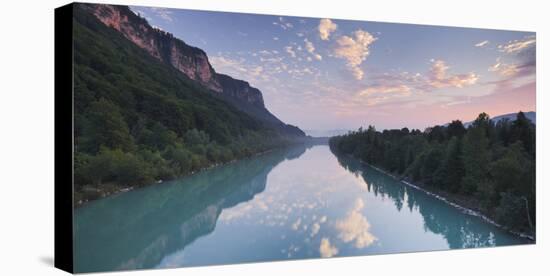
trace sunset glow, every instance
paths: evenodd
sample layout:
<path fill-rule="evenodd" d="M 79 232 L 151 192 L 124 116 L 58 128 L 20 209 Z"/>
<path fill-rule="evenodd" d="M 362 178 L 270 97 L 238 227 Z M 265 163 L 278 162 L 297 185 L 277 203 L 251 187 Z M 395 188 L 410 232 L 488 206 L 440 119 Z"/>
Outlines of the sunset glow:
<path fill-rule="evenodd" d="M 534 111 L 536 88 L 535 72 L 536 38 L 534 33 L 524 32 L 338 20 L 279 16 L 193 11 L 157 8 L 132 7 L 133 11 L 144 17 L 153 25 L 172 33 L 190 45 L 198 47 L 206 51 L 215 70 L 249 82 L 263 92 L 266 107 L 282 120 L 306 130 L 354 129 L 374 123 L 379 129 L 408 127 L 422 129 L 428 126 L 446 123 L 453 119 L 472 120 L 482 111 L 493 116 L 520 111 Z"/>

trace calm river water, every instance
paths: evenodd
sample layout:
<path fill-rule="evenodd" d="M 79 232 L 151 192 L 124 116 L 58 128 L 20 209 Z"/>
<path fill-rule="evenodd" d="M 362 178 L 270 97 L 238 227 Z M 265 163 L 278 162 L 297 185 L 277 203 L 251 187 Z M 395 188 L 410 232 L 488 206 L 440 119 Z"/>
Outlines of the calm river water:
<path fill-rule="evenodd" d="M 295 146 L 208 170 L 189 177 L 120 194 L 90 203 L 75 210 L 75 268 L 77 272 L 175 267 L 295 259 L 346 256 L 521 244 L 527 241 L 515 237 L 475 217 L 467 215 L 441 201 L 409 187 L 357 161 L 334 155 L 327 145 Z"/>

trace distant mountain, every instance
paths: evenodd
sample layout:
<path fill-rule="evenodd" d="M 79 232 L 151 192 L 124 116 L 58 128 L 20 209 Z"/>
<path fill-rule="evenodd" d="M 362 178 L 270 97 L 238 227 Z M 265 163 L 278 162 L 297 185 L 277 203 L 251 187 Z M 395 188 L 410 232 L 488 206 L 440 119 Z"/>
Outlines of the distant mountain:
<path fill-rule="evenodd" d="M 340 129 L 320 130 L 315 130 L 309 129 L 311 130 L 303 130 L 305 131 L 307 135 L 309 135 L 313 137 L 330 137 L 342 135 L 347 134 L 350 130 L 344 129 Z"/>
<path fill-rule="evenodd" d="M 509 120 L 510 122 L 515 121 L 517 117 L 517 113 L 509 113 L 507 114 L 499 115 L 491 118 L 491 122 L 497 123 L 502 120 Z M 532 111 L 528 111 L 530 112 L 524 112 L 526 118 L 530 120 L 533 124 L 536 124 L 536 112 Z M 474 122 L 472 121 L 464 123 L 464 127 L 468 127 Z"/>
<path fill-rule="evenodd" d="M 153 27 L 143 18 L 131 11 L 129 7 L 124 6 L 97 4 L 80 4 L 86 10 L 92 14 L 104 24 L 118 31 L 126 38 L 155 58 L 173 67 L 190 79 L 199 83 L 213 92 L 213 94 L 230 103 L 240 110 L 262 121 L 272 127 L 287 135 L 296 136 L 306 136 L 299 128 L 284 123 L 265 108 L 261 91 L 251 86 L 245 81 L 235 79 L 229 76 L 217 73 L 211 65 L 206 54 L 202 49 L 191 46 L 167 32 Z"/>

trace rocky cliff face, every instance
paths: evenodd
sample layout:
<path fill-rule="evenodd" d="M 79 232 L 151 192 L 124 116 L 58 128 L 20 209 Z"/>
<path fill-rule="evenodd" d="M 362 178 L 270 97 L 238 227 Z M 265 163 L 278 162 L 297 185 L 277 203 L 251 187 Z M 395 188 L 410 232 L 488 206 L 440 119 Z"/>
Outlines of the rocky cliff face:
<path fill-rule="evenodd" d="M 246 81 L 238 80 L 226 75 L 216 73 L 211 65 L 205 52 L 199 48 L 193 47 L 176 38 L 170 33 L 154 28 L 143 18 L 139 16 L 125 6 L 98 4 L 81 4 L 82 7 L 90 12 L 104 24 L 117 30 L 136 45 L 146 51 L 152 56 L 172 66 L 189 78 L 200 83 L 240 109 L 262 120 L 270 123 L 292 135 L 304 136 L 303 132 L 296 127 L 284 124 L 265 108 L 262 93 L 258 89 L 251 86 Z"/>
<path fill-rule="evenodd" d="M 223 89 L 223 93 L 228 96 L 240 99 L 242 99 L 248 103 L 260 107 L 264 107 L 264 103 L 262 93 L 256 88 L 250 86 L 248 82 L 240 80 L 233 79 L 232 77 L 222 74 L 217 74 L 217 78 Z"/>
<path fill-rule="evenodd" d="M 151 27 L 145 19 L 135 14 L 128 7 L 98 4 L 88 4 L 84 6 L 91 11 L 100 21 L 122 33 L 128 39 L 141 48 L 145 50 L 151 55 L 164 62 L 168 63 L 191 79 L 197 81 L 208 88 L 216 92 L 227 94 L 251 104 L 263 106 L 263 100 L 261 92 L 257 89 L 252 87 L 246 82 L 229 78 L 234 81 L 229 81 L 228 76 L 217 74 L 211 65 L 205 52 L 198 48 L 190 46 L 167 32 Z"/>
<path fill-rule="evenodd" d="M 152 27 L 148 24 L 146 20 L 133 13 L 129 8 L 121 6 L 116 6 L 97 4 L 85 5 L 100 21 L 122 33 L 128 39 L 141 48 L 147 51 L 150 55 L 170 64 L 191 79 L 199 82 L 214 91 L 219 92 L 223 91 L 216 77 L 216 73 L 210 64 L 207 56 L 205 52 L 198 48 L 189 46 L 179 39 L 174 38 L 172 34 L 163 31 Z"/>

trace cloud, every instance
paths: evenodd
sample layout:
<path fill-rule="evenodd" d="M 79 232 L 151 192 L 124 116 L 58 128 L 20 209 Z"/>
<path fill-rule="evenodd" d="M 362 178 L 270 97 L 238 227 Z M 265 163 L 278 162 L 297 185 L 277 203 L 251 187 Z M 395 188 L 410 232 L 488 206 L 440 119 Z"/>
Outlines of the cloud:
<path fill-rule="evenodd" d="M 483 47 L 490 43 L 488 40 L 485 40 L 480 42 L 476 44 L 475 43 L 475 47 Z"/>
<path fill-rule="evenodd" d="M 311 228 L 311 235 L 309 236 L 313 237 L 319 232 L 320 228 L 320 224 L 318 223 L 314 223 Z"/>
<path fill-rule="evenodd" d="M 299 218 L 292 224 L 291 228 L 294 230 L 298 230 L 301 223 L 301 218 Z"/>
<path fill-rule="evenodd" d="M 447 72 L 449 68 L 443 60 L 431 60 L 431 65 L 428 84 L 435 88 L 444 88 L 451 87 L 460 88 L 471 85 L 475 84 L 479 78 L 479 76 L 472 72 L 464 74 L 447 75 Z"/>
<path fill-rule="evenodd" d="M 312 42 L 305 38 L 304 41 L 306 50 L 317 60 L 322 60 L 322 56 L 315 52 L 315 48 Z"/>
<path fill-rule="evenodd" d="M 507 55 L 497 58 L 496 63 L 488 68 L 489 71 L 497 73 L 506 78 L 499 81 L 506 86 L 511 84 L 509 82 L 522 77 L 533 76 L 536 72 L 536 39 L 534 35 L 531 35 L 519 40 L 512 40 L 505 44 L 498 46 L 499 50 Z M 502 61 L 504 58 L 507 62 Z"/>
<path fill-rule="evenodd" d="M 273 22 L 272 24 L 280 27 L 284 30 L 290 29 L 294 27 L 292 23 L 286 21 L 283 17 L 279 17 L 278 20 L 278 22 Z"/>
<path fill-rule="evenodd" d="M 410 94 L 411 90 L 412 89 L 408 86 L 403 84 L 393 84 L 389 85 L 380 85 L 372 86 L 360 91 L 359 94 L 361 96 L 368 96 L 374 94 L 384 94 L 389 93 L 406 94 Z"/>
<path fill-rule="evenodd" d="M 171 22 L 173 22 L 173 18 L 171 17 L 172 13 L 172 11 L 168 9 L 164 8 L 152 7 L 148 8 L 155 14 L 166 21 Z"/>
<path fill-rule="evenodd" d="M 366 85 L 361 83 L 358 84 L 354 87 L 347 88 L 348 91 L 356 91 L 353 95 L 351 103 L 348 104 L 347 108 L 374 107 L 382 107 L 387 106 L 395 109 L 397 105 L 415 106 L 419 104 L 424 105 L 437 102 L 448 101 L 452 97 L 447 93 L 439 93 L 441 94 L 427 93 L 435 90 L 445 88 L 460 88 L 472 85 L 477 84 L 479 77 L 476 73 L 458 74 L 451 74 L 449 68 L 444 61 L 438 60 L 432 60 L 429 68 L 426 73 L 411 72 L 396 70 L 383 73 L 373 73 L 369 77 Z"/>
<path fill-rule="evenodd" d="M 311 42 L 306 38 L 305 40 L 304 38 L 305 46 L 306 50 L 311 53 L 314 53 L 315 49 L 312 43 L 313 42 Z"/>
<path fill-rule="evenodd" d="M 330 244 L 330 240 L 327 238 L 323 238 L 321 241 L 319 250 L 320 252 L 321 257 L 325 258 L 329 258 L 335 256 L 337 253 L 338 255 L 338 249 L 334 246 Z"/>
<path fill-rule="evenodd" d="M 272 69 L 263 67 L 265 66 L 271 66 L 270 62 L 261 65 L 247 62 L 245 58 L 232 58 L 225 56 L 220 55 L 216 56 L 213 56 L 208 59 L 216 71 L 222 73 L 227 74 L 235 78 L 243 79 L 254 85 L 254 83 L 273 81 L 272 74 L 275 73 Z M 271 61 L 271 59 L 266 59 L 266 61 Z M 275 60 L 274 64 L 277 64 Z"/>
<path fill-rule="evenodd" d="M 287 46 L 286 45 L 285 50 L 292 58 L 296 58 L 296 53 L 293 49 L 292 46 Z"/>
<path fill-rule="evenodd" d="M 329 40 L 329 37 L 332 32 L 336 31 L 337 27 L 337 24 L 333 23 L 330 19 L 321 19 L 318 28 L 319 34 L 321 39 L 324 40 Z"/>
<path fill-rule="evenodd" d="M 519 71 L 519 69 L 517 65 L 513 64 L 508 64 L 501 62 L 500 58 L 497 58 L 497 60 L 495 64 L 489 67 L 488 71 L 493 72 L 495 72 L 503 76 L 507 77 L 516 75 Z"/>
<path fill-rule="evenodd" d="M 335 226 L 340 232 L 338 237 L 343 241 L 347 243 L 349 242 L 353 242 L 356 248 L 364 248 L 372 244 L 372 243 L 378 239 L 374 235 L 369 232 L 370 228 L 370 224 L 360 211 L 364 208 L 364 203 L 362 199 L 358 198 L 355 203 L 354 206 L 345 219 L 336 222 Z"/>
<path fill-rule="evenodd" d="M 498 48 L 500 51 L 509 54 L 514 54 L 518 53 L 535 46 L 536 44 L 536 38 L 534 35 L 530 35 L 523 38 L 524 39 L 510 41 L 505 44 L 499 45 Z"/>
<path fill-rule="evenodd" d="M 334 51 L 334 56 L 345 59 L 348 67 L 352 72 L 355 78 L 358 80 L 362 79 L 364 74 L 360 67 L 363 61 L 369 56 L 370 52 L 370 45 L 378 39 L 373 36 L 367 32 L 362 30 L 358 30 L 354 32 L 354 37 L 346 36 L 342 36 L 338 38 L 337 43 L 338 47 Z"/>
<path fill-rule="evenodd" d="M 534 79 L 536 72 L 536 47 L 529 47 L 523 49 L 515 54 L 497 58 L 496 63 L 492 65 L 488 68 L 488 71 L 496 73 L 502 77 L 500 80 L 494 82 L 490 82 L 487 84 L 496 84 L 495 91 L 506 90 L 518 85 L 516 81 L 520 79 L 530 78 Z"/>

